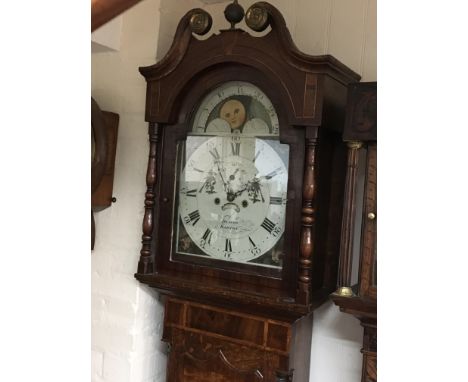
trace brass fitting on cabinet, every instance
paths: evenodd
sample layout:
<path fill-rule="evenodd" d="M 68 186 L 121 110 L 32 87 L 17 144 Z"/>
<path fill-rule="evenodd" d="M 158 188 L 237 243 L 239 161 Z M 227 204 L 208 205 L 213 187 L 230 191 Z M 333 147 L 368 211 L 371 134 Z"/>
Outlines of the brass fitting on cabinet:
<path fill-rule="evenodd" d="M 341 297 L 350 297 L 354 296 L 354 294 L 351 287 L 339 287 L 333 294 Z"/>

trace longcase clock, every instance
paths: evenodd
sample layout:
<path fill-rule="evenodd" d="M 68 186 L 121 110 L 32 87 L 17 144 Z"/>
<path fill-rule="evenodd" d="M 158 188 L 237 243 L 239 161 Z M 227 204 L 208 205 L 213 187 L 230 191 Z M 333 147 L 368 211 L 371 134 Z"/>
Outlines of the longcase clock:
<path fill-rule="evenodd" d="M 333 301 L 339 306 L 342 311 L 353 315 L 358 318 L 364 328 L 362 382 L 377 382 L 377 248 L 376 244 L 377 226 L 377 82 L 366 82 L 349 85 L 349 92 L 346 121 L 343 137 L 349 147 L 348 156 L 348 167 L 343 218 L 338 283 L 338 289 L 332 296 Z M 362 226 L 360 232 L 360 247 L 357 266 L 353 267 L 354 259 L 353 252 L 355 232 L 359 230 L 355 223 L 358 212 L 357 188 L 359 179 L 358 170 L 361 166 L 364 170 L 364 190 L 362 202 Z M 359 164 L 359 157 L 366 159 Z M 357 274 L 356 280 L 353 280 L 353 274 Z"/>
<path fill-rule="evenodd" d="M 146 119 L 149 123 L 150 147 L 141 254 L 136 278 L 167 296 L 163 338 L 170 346 L 167 380 L 172 382 L 195 381 L 308 381 L 311 325 L 311 312 L 325 301 L 336 285 L 346 166 L 346 146 L 340 140 L 344 125 L 347 85 L 360 79 L 358 75 L 331 56 L 310 56 L 297 51 L 280 11 L 264 1 L 253 5 L 245 13 L 246 24 L 254 31 L 266 31 L 260 38 L 235 27 L 244 17 L 244 10 L 236 1 L 224 11 L 231 27 L 205 39 L 196 37 L 210 32 L 212 17 L 202 9 L 191 10 L 180 20 L 172 46 L 164 59 L 152 66 L 139 68 L 147 82 Z"/>

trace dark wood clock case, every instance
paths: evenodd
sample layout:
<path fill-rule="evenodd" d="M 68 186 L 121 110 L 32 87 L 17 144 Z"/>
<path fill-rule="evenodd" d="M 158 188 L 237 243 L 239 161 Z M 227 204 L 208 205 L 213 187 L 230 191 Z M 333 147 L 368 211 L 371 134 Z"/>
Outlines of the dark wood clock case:
<path fill-rule="evenodd" d="M 294 382 L 308 381 L 308 353 L 310 349 L 310 315 L 301 320 L 321 304 L 336 287 L 346 164 L 346 147 L 342 141 L 348 83 L 360 80 L 359 76 L 331 56 L 309 56 L 299 52 L 294 45 L 282 15 L 270 4 L 262 2 L 253 5 L 246 13 L 246 24 L 256 30 L 271 28 L 264 37 L 256 37 L 233 26 L 202 41 L 194 35 L 208 33 L 212 18 L 200 8 L 187 13 L 179 23 L 172 46 L 163 60 L 153 66 L 139 68 L 147 82 L 146 119 L 149 123 L 150 152 L 147 172 L 142 247 L 136 278 L 167 296 L 164 338 L 172 347 L 169 363 L 168 381 L 290 381 L 289 369 L 296 368 Z M 172 217 L 174 213 L 174 188 L 176 153 L 176 142 L 186 138 L 193 112 L 204 95 L 225 81 L 247 81 L 260 88 L 269 97 L 276 109 L 280 123 L 280 141 L 290 146 L 288 193 L 284 239 L 287 250 L 281 273 L 275 273 L 268 269 L 243 264 L 231 265 L 214 260 L 195 263 L 176 261 L 171 257 Z M 299 347 L 304 355 L 299 358 L 293 356 Z M 304 338 L 308 345 L 301 348 Z"/>
<path fill-rule="evenodd" d="M 92 97 L 91 102 L 91 129 L 92 139 L 94 143 L 94 149 L 92 154 L 91 175 L 91 249 L 94 249 L 95 238 L 96 234 L 94 216 L 94 212 L 99 212 L 108 207 L 117 200 L 112 196 L 113 188 L 114 172 L 119 120 L 119 115 L 115 113 L 106 111 L 102 111 L 96 101 Z"/>

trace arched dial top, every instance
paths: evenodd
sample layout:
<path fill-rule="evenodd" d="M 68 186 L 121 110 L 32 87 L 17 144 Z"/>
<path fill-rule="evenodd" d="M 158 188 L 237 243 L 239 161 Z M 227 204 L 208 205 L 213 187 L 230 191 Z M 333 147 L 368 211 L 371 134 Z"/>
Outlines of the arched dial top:
<path fill-rule="evenodd" d="M 202 101 L 197 109 L 193 120 L 192 129 L 193 133 L 200 134 L 208 134 L 227 135 L 240 133 L 244 136 L 279 136 L 279 122 L 275 108 L 266 94 L 260 89 L 251 83 L 240 81 L 229 81 L 211 91 Z"/>

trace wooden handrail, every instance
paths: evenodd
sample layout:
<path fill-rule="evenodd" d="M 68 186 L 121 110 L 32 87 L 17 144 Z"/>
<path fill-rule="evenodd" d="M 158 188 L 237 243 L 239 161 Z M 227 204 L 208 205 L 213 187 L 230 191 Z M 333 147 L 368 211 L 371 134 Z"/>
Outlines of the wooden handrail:
<path fill-rule="evenodd" d="M 91 8 L 92 12 L 92 27 L 91 31 L 95 30 L 109 21 L 123 12 L 142 0 L 92 0 Z"/>

